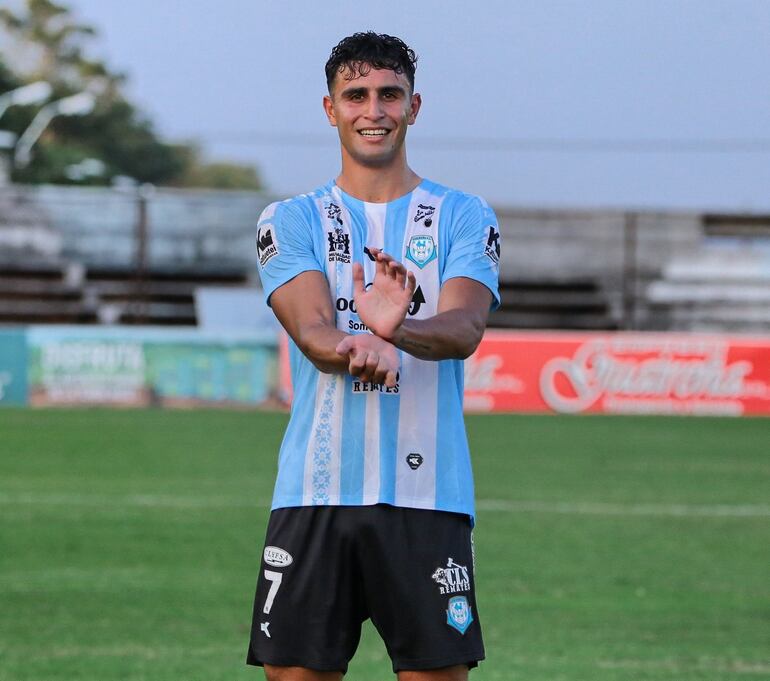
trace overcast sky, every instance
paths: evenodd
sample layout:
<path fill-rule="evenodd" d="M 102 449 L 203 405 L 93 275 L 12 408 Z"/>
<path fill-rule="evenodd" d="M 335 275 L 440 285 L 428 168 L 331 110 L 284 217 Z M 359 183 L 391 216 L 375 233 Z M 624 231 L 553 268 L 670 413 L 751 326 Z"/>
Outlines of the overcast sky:
<path fill-rule="evenodd" d="M 258 165 L 271 192 L 284 196 L 311 189 L 337 175 L 340 161 L 335 131 L 328 126 L 320 106 L 325 87 L 323 67 L 332 46 L 348 33 L 370 29 L 402 36 L 419 54 L 415 88 L 423 95 L 423 109 L 408 138 L 410 164 L 422 176 L 483 195 L 498 206 L 626 206 L 770 210 L 770 0 L 478 0 L 389 0 L 385 3 L 234 0 L 60 0 L 100 31 L 92 51 L 129 76 L 129 93 L 168 139 L 199 139 L 210 158 L 250 161 Z"/>

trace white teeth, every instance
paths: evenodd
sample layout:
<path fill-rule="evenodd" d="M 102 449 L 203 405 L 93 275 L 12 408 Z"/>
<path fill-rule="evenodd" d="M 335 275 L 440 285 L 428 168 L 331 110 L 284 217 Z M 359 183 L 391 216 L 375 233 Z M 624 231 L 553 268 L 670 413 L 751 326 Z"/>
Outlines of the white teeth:
<path fill-rule="evenodd" d="M 365 136 L 383 136 L 387 134 L 389 130 L 383 129 L 378 129 L 374 130 L 368 129 L 370 130 L 359 130 L 359 133 Z"/>

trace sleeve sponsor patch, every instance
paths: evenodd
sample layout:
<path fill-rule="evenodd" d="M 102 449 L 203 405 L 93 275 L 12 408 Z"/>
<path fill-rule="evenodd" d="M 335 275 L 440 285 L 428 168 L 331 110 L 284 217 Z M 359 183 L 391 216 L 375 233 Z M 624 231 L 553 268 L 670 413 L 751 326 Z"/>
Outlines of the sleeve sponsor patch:
<path fill-rule="evenodd" d="M 270 223 L 264 223 L 258 229 L 257 238 L 256 242 L 258 259 L 261 267 L 264 268 L 271 258 L 276 257 L 279 253 L 278 242 L 275 233 L 274 225 Z"/>
<path fill-rule="evenodd" d="M 491 259 L 495 264 L 499 264 L 500 254 L 501 250 L 500 245 L 500 235 L 498 230 L 495 225 L 489 225 L 487 229 L 487 238 L 485 248 L 485 255 Z"/>

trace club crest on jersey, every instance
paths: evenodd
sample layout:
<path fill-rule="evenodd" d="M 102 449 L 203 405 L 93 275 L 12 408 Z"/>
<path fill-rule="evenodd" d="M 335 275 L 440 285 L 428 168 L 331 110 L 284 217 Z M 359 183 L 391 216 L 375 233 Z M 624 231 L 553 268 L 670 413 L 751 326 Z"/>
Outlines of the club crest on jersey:
<path fill-rule="evenodd" d="M 335 228 L 334 230 L 327 233 L 328 239 L 328 258 L 329 262 L 337 262 L 347 264 L 351 263 L 350 246 L 350 236 L 340 228 Z"/>
<path fill-rule="evenodd" d="M 268 261 L 279 253 L 277 240 L 274 235 L 274 227 L 270 224 L 264 224 L 258 228 L 256 243 L 257 250 L 260 266 L 264 268 Z"/>
<path fill-rule="evenodd" d="M 470 581 L 467 567 L 456 563 L 449 556 L 446 567 L 438 567 L 431 576 L 434 581 L 439 585 L 439 590 L 442 595 L 470 591 Z"/>
<path fill-rule="evenodd" d="M 421 269 L 437 257 L 436 246 L 433 237 L 429 235 L 419 235 L 411 237 L 407 251 L 406 257 Z"/>
<path fill-rule="evenodd" d="M 432 217 L 435 212 L 435 207 L 433 206 L 418 204 L 417 212 L 414 217 L 414 222 L 420 222 L 422 219 L 425 227 L 431 227 L 432 223 Z"/>
<path fill-rule="evenodd" d="M 501 249 L 499 240 L 500 236 L 499 232 L 493 224 L 488 227 L 488 234 L 485 249 L 485 255 L 491 259 L 495 264 L 499 263 Z"/>
<path fill-rule="evenodd" d="M 447 624 L 457 630 L 463 635 L 473 621 L 473 617 L 471 612 L 471 608 L 465 596 L 456 596 L 449 599 L 447 611 Z"/>

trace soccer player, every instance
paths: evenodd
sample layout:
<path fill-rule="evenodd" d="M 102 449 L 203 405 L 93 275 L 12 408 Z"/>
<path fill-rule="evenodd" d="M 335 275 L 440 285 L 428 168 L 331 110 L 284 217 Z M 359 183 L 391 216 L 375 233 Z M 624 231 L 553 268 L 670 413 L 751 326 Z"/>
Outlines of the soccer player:
<path fill-rule="evenodd" d="M 344 38 L 333 50 L 326 66 L 328 93 L 322 104 L 341 141 L 342 169 L 337 178 L 319 189 L 266 207 L 258 223 L 257 252 L 266 300 L 289 335 L 294 401 L 279 457 L 278 473 L 256 593 L 247 663 L 264 666 L 268 681 L 336 681 L 342 678 L 358 644 L 362 623 L 369 617 L 382 637 L 400 681 L 463 681 L 484 655 L 474 584 L 472 536 L 474 509 L 472 473 L 462 414 L 463 362 L 481 341 L 490 308 L 498 304 L 499 233 L 494 213 L 483 200 L 418 177 L 407 163 L 404 137 L 420 112 L 421 96 L 414 92 L 415 53 L 398 38 L 367 32 Z"/>

